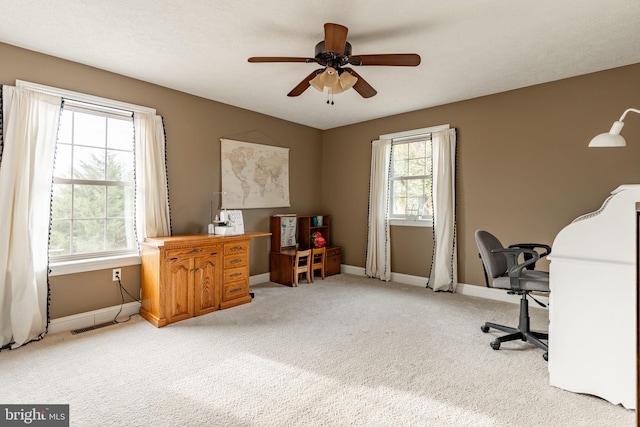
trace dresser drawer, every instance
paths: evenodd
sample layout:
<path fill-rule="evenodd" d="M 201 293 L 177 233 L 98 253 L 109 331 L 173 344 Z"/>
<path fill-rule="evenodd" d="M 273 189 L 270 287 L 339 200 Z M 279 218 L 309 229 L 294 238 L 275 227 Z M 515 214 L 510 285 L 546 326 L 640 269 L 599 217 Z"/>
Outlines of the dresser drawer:
<path fill-rule="evenodd" d="M 224 274 L 223 283 L 228 283 L 236 281 L 241 281 L 243 280 L 248 282 L 249 276 L 248 267 L 240 267 L 238 268 L 224 269 Z"/>
<path fill-rule="evenodd" d="M 204 256 L 209 256 L 214 255 L 222 250 L 222 246 L 206 246 L 208 247 L 188 248 L 170 249 L 165 251 L 164 258 L 168 260 L 175 259 L 191 258 L 195 257 Z"/>
<path fill-rule="evenodd" d="M 243 267 L 247 266 L 248 262 L 248 254 L 244 253 L 246 254 L 228 255 L 224 256 L 224 270 L 229 269 Z"/>
<path fill-rule="evenodd" d="M 227 301 L 243 297 L 249 295 L 249 285 L 248 280 L 242 280 L 233 282 L 225 283 L 223 287 L 223 301 Z"/>
<path fill-rule="evenodd" d="M 224 246 L 224 255 L 226 256 L 233 255 L 244 254 L 248 253 L 249 243 L 250 242 L 246 241 L 245 242 L 227 243 Z"/>
<path fill-rule="evenodd" d="M 334 257 L 336 256 L 341 257 L 341 247 L 331 247 L 326 249 L 326 257 Z"/>

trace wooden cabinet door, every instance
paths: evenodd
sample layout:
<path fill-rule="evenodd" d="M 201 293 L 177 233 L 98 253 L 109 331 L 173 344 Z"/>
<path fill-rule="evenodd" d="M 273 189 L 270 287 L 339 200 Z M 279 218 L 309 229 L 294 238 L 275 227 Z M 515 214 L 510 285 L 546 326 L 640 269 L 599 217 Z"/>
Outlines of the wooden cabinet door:
<path fill-rule="evenodd" d="M 194 312 L 193 301 L 193 288 L 194 284 L 193 280 L 194 258 L 176 257 L 168 260 L 166 264 L 167 272 L 166 278 L 167 304 L 166 311 L 167 323 L 172 323 L 192 317 Z"/>
<path fill-rule="evenodd" d="M 205 255 L 195 258 L 195 316 L 211 312 L 220 309 L 222 274 L 222 254 L 218 248 L 204 248 Z"/>

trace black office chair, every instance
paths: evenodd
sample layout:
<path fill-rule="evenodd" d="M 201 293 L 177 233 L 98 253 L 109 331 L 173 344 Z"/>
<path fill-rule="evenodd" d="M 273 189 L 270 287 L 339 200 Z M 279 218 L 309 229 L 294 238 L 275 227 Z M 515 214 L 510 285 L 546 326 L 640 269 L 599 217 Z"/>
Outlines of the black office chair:
<path fill-rule="evenodd" d="M 518 339 L 529 342 L 544 350 L 543 358 L 548 361 L 548 345 L 540 340 L 548 340 L 548 333 L 530 331 L 530 321 L 528 303 L 529 296 L 542 306 L 546 306 L 529 294 L 533 292 L 549 293 L 549 273 L 535 270 L 535 263 L 541 258 L 548 255 L 552 250 L 549 245 L 528 243 L 522 244 L 515 244 L 505 248 L 495 236 L 484 230 L 476 230 L 475 237 L 485 271 L 485 277 L 489 287 L 489 275 L 492 279 L 491 287 L 502 289 L 506 289 L 508 294 L 514 294 L 521 295 L 519 324 L 517 328 L 486 322 L 480 329 L 486 333 L 491 327 L 509 334 L 499 337 L 490 343 L 491 347 L 495 350 L 500 349 L 501 343 Z M 536 252 L 537 248 L 545 250 L 542 254 Z"/>

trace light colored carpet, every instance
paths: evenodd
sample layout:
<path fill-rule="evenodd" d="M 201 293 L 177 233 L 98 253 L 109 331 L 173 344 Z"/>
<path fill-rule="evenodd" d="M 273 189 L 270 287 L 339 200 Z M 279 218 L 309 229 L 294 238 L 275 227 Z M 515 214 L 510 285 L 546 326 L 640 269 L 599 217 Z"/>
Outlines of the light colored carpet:
<path fill-rule="evenodd" d="M 506 324 L 517 323 L 518 305 L 447 293 L 436 293 L 427 289 L 344 274 L 291 288 L 271 283 L 253 286 L 256 296 L 252 303 L 192 319 L 158 329 L 136 316 L 129 322 L 75 335 L 58 333 L 14 351 L 0 352 L 0 403 L 70 404 L 71 426 L 626 426 L 635 425 L 635 413 L 595 397 L 571 393 L 549 386 L 547 366 L 541 350 L 522 342 L 506 344 L 497 352 L 488 345 L 496 333 L 482 334 L 480 325 L 489 320 Z M 532 310 L 532 327 L 546 331 L 547 311 Z"/>

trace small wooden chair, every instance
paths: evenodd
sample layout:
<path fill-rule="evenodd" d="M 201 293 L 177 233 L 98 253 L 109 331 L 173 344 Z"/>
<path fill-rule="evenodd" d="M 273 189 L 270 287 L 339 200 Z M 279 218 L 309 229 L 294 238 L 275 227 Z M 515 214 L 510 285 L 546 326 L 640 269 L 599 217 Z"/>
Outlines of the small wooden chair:
<path fill-rule="evenodd" d="M 298 286 L 299 275 L 305 272 L 306 276 L 307 283 L 311 283 L 312 279 L 311 278 L 312 274 L 311 269 L 311 249 L 300 251 L 296 251 L 293 268 L 294 279 L 293 282 L 294 286 Z"/>
<path fill-rule="evenodd" d="M 314 248 L 312 249 L 311 275 L 310 273 L 311 280 L 313 283 L 315 272 L 316 270 L 320 270 L 321 277 L 324 281 L 325 275 L 325 267 L 326 247 L 320 248 Z"/>

